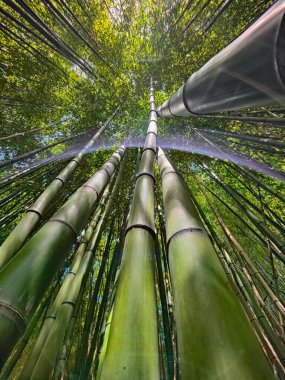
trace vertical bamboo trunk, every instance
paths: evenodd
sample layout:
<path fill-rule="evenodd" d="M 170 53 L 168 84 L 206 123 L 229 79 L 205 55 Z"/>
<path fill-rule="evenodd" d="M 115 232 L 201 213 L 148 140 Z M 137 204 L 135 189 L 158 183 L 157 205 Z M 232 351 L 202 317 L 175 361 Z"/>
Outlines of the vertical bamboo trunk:
<path fill-rule="evenodd" d="M 20 336 L 24 333 L 26 326 L 45 291 L 65 256 L 71 247 L 80 231 L 85 225 L 98 198 L 108 183 L 122 156 L 125 148 L 120 148 L 102 167 L 99 171 L 72 195 L 69 199 L 54 215 L 29 241 L 9 263 L 0 271 L 0 287 L 1 291 L 0 302 L 0 365 L 2 366 Z"/>
<path fill-rule="evenodd" d="M 212 245 L 193 205 L 188 188 L 181 176 L 165 156 L 162 150 L 159 150 L 158 163 L 161 177 L 166 220 L 167 241 L 170 269 L 174 295 L 175 315 L 177 331 L 178 349 L 181 379 L 213 379 L 250 380 L 273 379 L 273 375 L 256 337 L 240 305 L 229 284 L 226 276 L 216 256 Z"/>
<path fill-rule="evenodd" d="M 127 228 L 118 287 L 115 300 L 109 337 L 101 372 L 96 379 L 130 379 L 151 380 L 159 379 L 158 337 L 154 277 L 154 255 L 155 241 L 154 206 L 154 168 L 156 149 L 156 139 L 157 131 L 154 92 L 151 84 L 150 101 L 151 111 L 149 125 L 137 177 L 133 201 Z"/>
<path fill-rule="evenodd" d="M 94 144 L 94 143 L 100 136 L 114 117 L 118 110 L 118 107 L 113 114 L 101 127 L 91 139 L 84 147 L 68 164 L 56 177 L 38 198 L 35 202 L 29 209 L 5 241 L 0 248 L 0 269 L 12 258 L 23 245 L 27 238 L 41 219 L 49 206 L 54 200 L 66 182 L 78 166 L 84 155 Z"/>

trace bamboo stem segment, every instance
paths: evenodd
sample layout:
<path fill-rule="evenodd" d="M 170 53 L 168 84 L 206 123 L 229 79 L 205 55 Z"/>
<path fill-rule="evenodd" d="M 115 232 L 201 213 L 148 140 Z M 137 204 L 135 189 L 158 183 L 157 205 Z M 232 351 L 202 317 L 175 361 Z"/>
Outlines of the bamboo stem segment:
<path fill-rule="evenodd" d="M 154 220 L 154 169 L 156 145 L 156 118 L 153 88 L 151 84 L 150 99 L 151 112 L 149 125 L 136 182 L 134 196 L 127 228 L 118 287 L 115 300 L 112 319 L 107 346 L 104 355 L 104 361 L 100 366 L 100 370 L 96 379 L 118 379 L 131 380 L 136 379 L 155 380 L 160 378 L 159 371 L 158 342 L 154 274 L 155 225 Z"/>
<path fill-rule="evenodd" d="M 174 296 L 174 310 L 176 322 L 179 360 L 181 379 L 211 379 L 215 378 L 236 380 L 243 379 L 273 379 L 273 374 L 247 319 L 229 284 L 226 276 L 192 202 L 188 188 L 181 176 L 160 148 L 158 156 L 158 163 L 162 182 L 163 200 L 165 211 L 167 240 L 170 270 Z"/>

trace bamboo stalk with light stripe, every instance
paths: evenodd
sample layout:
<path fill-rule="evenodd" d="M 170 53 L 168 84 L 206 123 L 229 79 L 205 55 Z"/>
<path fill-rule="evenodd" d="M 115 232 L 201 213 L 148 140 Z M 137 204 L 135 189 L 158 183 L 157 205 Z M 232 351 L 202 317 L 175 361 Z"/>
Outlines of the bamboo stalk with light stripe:
<path fill-rule="evenodd" d="M 68 179 L 69 179 L 78 166 L 84 155 L 91 149 L 95 142 L 113 119 L 117 112 L 119 107 L 118 107 L 108 120 L 104 123 L 91 139 L 84 147 L 66 166 L 55 178 L 27 211 L 23 217 L 4 242 L 0 248 L 0 269 L 12 258 L 23 245 L 27 238 L 45 214 L 49 206 L 56 198 Z"/>
<path fill-rule="evenodd" d="M 112 175 L 118 166 L 125 149 L 123 147 L 116 151 L 111 157 L 84 185 L 80 187 L 54 215 L 28 242 L 10 262 L 0 271 L 0 286 L 1 290 L 0 305 L 0 354 L 1 360 L 0 365 L 4 364 L 6 358 L 13 348 L 20 336 L 24 333 L 26 326 L 49 284 L 75 240 L 80 231 L 85 225 L 98 199 L 109 182 Z"/>
<path fill-rule="evenodd" d="M 158 156 L 158 162 L 162 183 L 163 201 L 165 209 L 167 240 L 170 270 L 174 296 L 174 310 L 177 332 L 178 349 L 181 379 L 211 379 L 215 378 L 236 380 L 243 379 L 269 380 L 274 378 L 269 365 L 264 355 L 256 337 L 238 301 L 229 284 L 226 276 L 192 202 L 188 187 L 179 173 L 160 149 Z"/>

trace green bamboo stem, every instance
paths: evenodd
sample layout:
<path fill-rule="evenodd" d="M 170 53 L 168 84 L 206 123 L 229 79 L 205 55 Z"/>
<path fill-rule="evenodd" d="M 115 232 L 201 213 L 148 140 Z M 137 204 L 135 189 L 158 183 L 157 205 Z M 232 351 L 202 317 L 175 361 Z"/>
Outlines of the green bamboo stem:
<path fill-rule="evenodd" d="M 150 105 L 151 109 L 148 131 L 144 146 L 138 175 L 127 229 L 121 266 L 119 282 L 115 300 L 113 316 L 106 353 L 101 374 L 97 379 L 154 379 L 159 379 L 158 339 L 154 277 L 154 260 L 153 256 L 155 247 L 154 200 L 154 164 L 155 160 L 157 127 L 153 88 L 151 83 Z"/>
<path fill-rule="evenodd" d="M 24 331 L 51 280 L 55 274 L 63 259 L 68 252 L 80 231 L 86 223 L 92 210 L 120 161 L 125 148 L 120 148 L 83 186 L 79 188 L 59 210 L 29 241 L 9 263 L 0 271 L 0 286 L 1 290 L 0 305 L 0 334 L 1 338 L 0 347 L 1 367 L 5 360 Z"/>
<path fill-rule="evenodd" d="M 267 227 L 263 220 L 258 217 L 245 206 L 244 205 L 232 187 L 220 179 L 215 173 L 210 170 L 204 165 L 206 168 L 206 170 L 215 181 L 233 198 L 238 205 L 248 217 L 260 232 L 269 238 L 280 250 L 285 255 L 285 245 L 284 241 Z M 278 255 L 277 257 L 283 261 L 281 262 L 285 263 L 284 257 L 280 258 Z"/>
<path fill-rule="evenodd" d="M 109 306 L 113 304 L 113 295 L 116 290 L 117 274 L 120 270 L 116 270 L 118 257 L 120 253 L 118 250 L 114 253 L 109 271 L 107 275 L 102 298 L 96 319 L 96 322 L 92 338 L 90 342 L 90 346 L 89 351 L 80 375 L 80 379 L 87 379 L 90 375 L 91 368 L 95 358 L 97 357 L 97 351 L 99 346 L 101 342 L 102 334 L 100 334 L 100 330 L 102 333 L 102 327 L 105 321 L 109 314 L 110 310 Z M 94 366 L 93 370 L 96 371 L 96 366 Z"/>
<path fill-rule="evenodd" d="M 91 302 L 89 307 L 84 325 L 83 332 L 80 344 L 80 349 L 78 354 L 77 361 L 78 365 L 76 371 L 78 370 L 80 376 L 80 371 L 83 369 L 87 354 L 89 334 L 92 322 L 94 319 L 94 315 L 95 307 L 97 302 L 98 294 L 105 269 L 107 257 L 103 258 L 98 275 L 96 281 L 94 290 L 92 296 Z M 109 201 L 107 206 L 103 217 L 100 222 L 100 234 L 102 233 L 110 215 L 113 211 L 117 198 L 119 190 L 122 184 L 123 174 L 123 163 L 122 163 L 116 182 Z M 105 257 L 109 252 L 107 250 Z"/>
<path fill-rule="evenodd" d="M 210 237 L 212 238 L 214 243 L 217 245 L 218 249 L 221 253 L 225 251 L 225 244 L 220 240 L 212 226 L 194 196 L 192 194 L 192 198 L 199 213 L 206 224 L 210 233 Z M 257 290 L 254 286 L 252 286 L 253 282 L 251 277 L 248 273 L 242 262 L 241 262 L 239 257 L 236 258 L 238 258 L 240 263 L 241 263 L 242 271 L 241 276 L 243 277 L 243 281 L 247 281 L 246 287 L 250 287 L 252 288 L 252 292 L 254 292 L 256 297 L 262 304 L 264 307 L 264 303 L 263 298 L 262 298 Z M 271 320 L 270 322 L 274 325 L 277 330 L 280 331 L 280 329 L 277 322 L 277 325 L 275 321 L 276 320 L 270 318 Z M 236 253 L 236 247 L 232 244 L 231 244 L 233 249 L 234 249 Z M 219 253 L 216 249 L 216 253 L 220 259 Z M 259 310 L 262 310 L 259 306 L 257 303 Z M 231 265 L 234 265 L 232 261 L 231 260 Z M 235 269 L 239 271 L 239 268 Z M 224 257 L 226 254 L 225 252 Z M 230 259 L 229 255 L 228 258 Z M 255 292 L 256 290 L 257 294 Z M 224 258 L 222 259 L 225 260 Z M 259 312 L 258 315 L 260 314 Z"/>
<path fill-rule="evenodd" d="M 277 354 L 278 350 L 283 362 L 284 360 L 284 348 L 280 344 L 267 321 L 265 317 L 254 298 L 248 290 L 249 286 L 241 273 L 231 260 L 226 250 L 217 242 L 221 255 L 218 256 L 223 267 L 228 277 L 228 279 L 242 306 L 264 350 L 269 362 L 270 362 L 274 368 L 276 365 L 280 379 L 284 379 L 285 372 L 284 367 Z M 271 344 L 268 339 L 268 335 L 275 344 L 275 349 Z M 250 305 L 252 300 L 253 305 Z M 276 345 L 277 347 L 277 353 L 276 350 Z"/>
<path fill-rule="evenodd" d="M 20 378 L 27 379 L 48 378 L 56 363 L 57 354 L 61 346 L 65 333 L 73 314 L 75 306 L 78 301 L 79 294 L 88 273 L 92 265 L 98 245 L 100 241 L 104 227 L 112 210 L 114 202 L 116 198 L 121 181 L 123 164 L 121 166 L 111 196 L 108 201 L 102 216 L 96 213 L 85 235 L 84 240 L 79 247 L 70 271 L 67 275 L 63 284 L 56 298 L 48 315 L 46 333 L 44 339 L 40 339 L 40 347 L 33 351 L 22 373 Z"/>
<path fill-rule="evenodd" d="M 228 282 L 227 278 L 210 242 L 193 204 L 186 184 L 180 175 L 161 150 L 159 149 L 158 162 L 162 183 L 163 198 L 165 211 L 168 252 L 174 298 L 179 360 L 181 379 L 211 379 L 215 378 L 236 380 L 243 379 L 273 379 L 273 374 L 260 346 L 242 309 Z"/>
<path fill-rule="evenodd" d="M 74 279 L 80 267 L 84 255 L 101 215 L 103 206 L 109 194 L 109 189 L 106 189 L 98 207 L 92 219 L 81 240 L 81 242 L 75 254 L 69 270 L 52 304 L 49 308 L 46 315 L 45 320 L 42 326 L 37 339 L 22 371 L 21 377 L 25 378 L 30 378 L 41 353 L 51 331 L 53 324 L 56 319 L 58 313 L 63 302 L 67 298 Z"/>
<path fill-rule="evenodd" d="M 245 279 L 240 271 L 235 266 L 227 252 L 224 250 L 222 250 L 223 254 L 223 258 L 228 266 L 229 270 L 232 275 L 240 294 L 243 295 L 244 299 L 251 305 L 251 312 L 247 305 L 247 314 L 250 315 L 250 321 L 254 323 L 255 330 L 258 327 L 257 333 L 261 336 L 263 345 L 267 350 L 269 358 L 273 365 L 277 365 L 280 376 L 283 380 L 285 377 L 285 370 L 284 366 L 285 362 L 285 356 L 284 347 L 280 343 L 275 334 L 273 333 L 272 328 L 268 322 L 266 317 L 255 299 L 252 295 L 248 290 L 249 287 Z M 262 328 L 269 340 L 269 342 L 267 341 L 260 330 Z M 272 351 L 274 352 L 272 356 Z M 244 305 L 244 302 L 241 303 Z"/>
<path fill-rule="evenodd" d="M 33 204 L 7 238 L 0 248 L 0 269 L 4 267 L 7 263 L 19 250 L 23 245 L 27 238 L 45 214 L 47 209 L 57 196 L 59 192 L 78 166 L 83 157 L 92 147 L 96 141 L 104 131 L 111 121 L 112 121 L 118 110 L 118 107 L 115 112 L 111 116 L 100 128 L 91 139 L 84 147 L 67 165 L 56 177 Z"/>
<path fill-rule="evenodd" d="M 285 317 L 285 308 L 281 301 L 280 301 L 278 297 L 272 290 L 258 270 L 250 258 L 240 244 L 233 235 L 231 231 L 230 231 L 222 217 L 218 212 L 211 202 L 209 198 L 199 182 L 196 178 L 192 172 L 192 175 L 201 192 L 202 192 L 207 202 L 216 218 L 223 230 L 229 241 L 235 248 L 239 255 L 241 255 L 250 268 L 254 275 L 257 279 L 268 295 L 280 313 Z M 249 278 L 250 280 L 250 275 Z"/>
<path fill-rule="evenodd" d="M 87 278 L 88 269 L 90 268 L 90 263 L 92 260 L 93 251 L 90 250 L 86 251 L 81 263 L 78 271 L 70 287 L 69 293 L 68 295 L 60 306 L 56 318 L 53 323 L 41 353 L 31 374 L 27 376 L 24 369 L 18 379 L 27 379 L 31 380 L 42 379 L 49 379 L 52 373 L 57 357 L 58 353 L 63 341 L 66 330 L 71 319 L 82 288 Z"/>
<path fill-rule="evenodd" d="M 271 326 L 267 321 L 268 316 L 265 316 L 262 309 L 255 298 L 252 294 L 253 288 L 250 293 L 249 289 L 251 288 L 250 280 L 246 275 L 237 268 L 234 264 L 219 238 L 206 217 L 196 199 L 192 195 L 192 198 L 208 228 L 214 241 L 218 247 L 219 251 L 216 251 L 219 258 L 226 272 L 227 272 L 224 262 L 226 260 L 226 265 L 229 269 L 229 273 L 233 275 L 237 286 L 244 297 L 251 306 L 255 314 L 255 318 L 257 322 L 260 321 L 260 323 L 267 336 L 268 336 L 278 354 L 276 357 L 279 361 L 281 365 L 284 361 L 285 356 L 283 347 L 273 331 Z M 281 331 L 277 323 L 277 330 Z M 272 325 L 272 318 L 269 319 Z M 222 256 L 221 258 L 219 253 L 221 252 Z M 284 374 L 284 367 L 282 372 Z"/>
<path fill-rule="evenodd" d="M 107 346 L 113 313 L 114 298 L 115 298 L 120 269 L 116 265 L 116 260 L 114 260 L 110 269 L 108 279 L 108 284 L 106 281 L 106 285 L 103 298 L 107 301 L 102 303 L 99 314 L 102 316 L 104 311 L 104 315 L 101 319 L 98 314 L 98 317 L 97 323 L 95 327 L 94 334 L 98 338 L 92 340 L 92 345 L 87 362 L 90 361 L 90 363 L 84 370 L 82 378 L 86 378 L 89 374 L 91 365 L 94 363 L 93 368 L 93 377 L 98 376 L 98 371 L 101 373 Z M 90 360 L 93 352 L 97 355 L 93 355 L 93 360 Z M 100 346 L 98 353 L 96 348 Z M 103 357 L 100 356 L 103 349 Z M 101 369 L 99 367 L 101 362 Z M 88 368 L 88 371 L 85 370 Z"/>
<path fill-rule="evenodd" d="M 67 362 L 73 342 L 75 328 L 78 321 L 78 316 L 81 304 L 80 302 L 77 302 L 77 304 L 67 331 L 65 335 L 64 341 L 61 349 L 58 355 L 57 361 L 55 367 L 53 379 L 56 380 L 67 379 Z"/>
<path fill-rule="evenodd" d="M 166 355 L 166 361 L 167 361 L 166 365 L 167 369 L 168 379 L 173 379 L 174 374 L 173 357 L 173 350 L 171 336 L 171 331 L 169 318 L 168 314 L 168 310 L 166 298 L 166 292 L 164 284 L 163 276 L 163 272 L 161 262 L 161 255 L 159 243 L 157 238 L 156 243 L 156 247 L 155 251 L 157 271 L 158 275 L 158 282 L 159 292 L 162 310 L 162 317 L 164 333 L 165 337 Z"/>
<path fill-rule="evenodd" d="M 113 309 L 112 309 L 107 320 L 105 331 L 104 338 L 102 346 L 100 350 L 99 357 L 99 363 L 98 367 L 97 376 L 99 379 L 101 376 L 102 368 L 106 354 L 107 347 L 109 338 L 111 324 L 112 322 Z"/>
<path fill-rule="evenodd" d="M 34 316 L 30 322 L 16 350 L 6 366 L 4 368 L 2 373 L 1 371 L 0 380 L 7 380 L 12 372 L 23 352 L 28 343 L 31 336 L 44 311 L 48 306 L 54 290 L 55 286 L 52 286 L 47 295 L 44 299 L 40 305 Z"/>

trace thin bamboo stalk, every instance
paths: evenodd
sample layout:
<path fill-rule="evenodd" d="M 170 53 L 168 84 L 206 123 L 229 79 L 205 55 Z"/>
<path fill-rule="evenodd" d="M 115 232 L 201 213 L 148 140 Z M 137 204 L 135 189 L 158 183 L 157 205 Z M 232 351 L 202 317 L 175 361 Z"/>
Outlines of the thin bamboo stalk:
<path fill-rule="evenodd" d="M 277 247 L 281 251 L 283 255 L 281 256 L 277 254 L 275 250 L 273 251 L 276 257 L 285 264 L 285 259 L 283 256 L 285 253 L 285 244 L 280 237 L 270 230 L 266 225 L 262 219 L 257 216 L 244 205 L 240 198 L 232 187 L 226 183 L 220 178 L 204 164 L 203 166 L 205 170 L 223 189 L 230 195 L 240 208 L 246 215 L 261 233 L 269 238 Z"/>
<path fill-rule="evenodd" d="M 118 111 L 119 106 L 110 117 L 99 129 L 84 147 L 68 164 L 56 177 L 28 210 L 27 212 L 8 237 L 0 248 L 0 270 L 10 260 L 23 245 L 27 238 L 42 218 L 51 202 L 56 198 L 59 192 L 78 166 L 85 153 L 87 153 L 109 124 L 113 119 Z"/>
<path fill-rule="evenodd" d="M 158 282 L 159 292 L 162 310 L 162 317 L 165 340 L 166 361 L 167 361 L 166 365 L 168 377 L 168 379 L 173 379 L 174 373 L 174 369 L 173 360 L 174 362 L 173 354 L 173 350 L 171 336 L 171 330 L 170 326 L 169 315 L 166 298 L 166 290 L 164 285 L 163 272 L 161 261 L 161 253 L 159 243 L 157 238 L 156 243 L 156 247 L 155 251 L 157 271 L 158 275 Z"/>
<path fill-rule="evenodd" d="M 0 345 L 0 365 L 2 366 L 19 337 L 24 333 L 26 326 L 46 289 L 62 261 L 68 252 L 80 231 L 84 227 L 95 204 L 105 188 L 118 165 L 124 152 L 124 148 L 120 148 L 102 167 L 99 171 L 74 193 L 64 205 L 54 215 L 29 241 L 9 263 L 0 271 L 0 286 L 1 290 L 0 305 L 0 334 L 2 338 Z"/>
<path fill-rule="evenodd" d="M 280 379 L 285 379 L 285 372 L 283 364 L 284 362 L 284 348 L 280 344 L 276 337 L 272 332 L 272 330 L 260 308 L 257 303 L 248 290 L 248 286 L 241 274 L 234 265 L 226 251 L 221 248 L 222 256 L 220 259 L 226 273 L 227 273 L 229 281 L 239 300 L 261 344 L 267 356 L 268 360 L 272 365 L 272 366 L 277 368 Z M 268 339 L 268 336 L 273 342 L 275 346 L 274 348 Z M 249 305 L 251 301 L 253 304 Z"/>
<path fill-rule="evenodd" d="M 103 363 L 106 355 L 106 353 L 109 337 L 110 329 L 112 321 L 113 309 L 112 309 L 110 314 L 108 318 L 105 330 L 104 338 L 102 346 L 100 350 L 99 364 L 97 373 L 97 377 L 100 378 L 102 370 Z"/>
<path fill-rule="evenodd" d="M 226 276 L 215 254 L 214 250 L 192 202 L 189 190 L 181 176 L 160 149 L 158 157 L 158 162 L 162 183 L 163 198 L 165 211 L 168 252 L 174 298 L 179 360 L 181 375 L 181 379 L 199 379 L 228 378 L 232 380 L 245 379 L 273 379 L 273 374 L 247 319 L 227 280 Z"/>
<path fill-rule="evenodd" d="M 115 300 L 113 316 L 106 353 L 101 373 L 96 379 L 132 379 L 136 378 L 145 379 L 159 379 L 159 368 L 158 345 L 157 322 L 154 277 L 154 250 L 155 246 L 154 201 L 154 166 L 156 147 L 156 136 L 157 132 L 155 103 L 153 87 L 151 82 L 150 101 L 150 107 L 151 111 L 149 125 L 136 182 L 135 191 L 126 234 L 118 287 Z"/>
<path fill-rule="evenodd" d="M 251 269 L 251 270 L 274 304 L 280 313 L 285 317 L 285 308 L 284 306 L 276 294 L 272 290 L 258 270 L 251 259 L 247 254 L 243 248 L 233 235 L 231 231 L 230 231 L 222 217 L 218 212 L 211 202 L 209 198 L 199 182 L 196 178 L 192 172 L 192 175 L 200 190 L 203 194 L 207 202 L 223 230 L 229 241 L 235 248 L 239 255 L 241 255 Z"/>
<path fill-rule="evenodd" d="M 64 342 L 58 356 L 57 361 L 54 372 L 54 377 L 53 375 L 54 380 L 59 380 L 66 379 L 67 377 L 66 371 L 67 367 L 67 362 L 73 342 L 74 334 L 75 336 L 74 332 L 76 328 L 76 324 L 78 323 L 78 316 L 81 304 L 82 303 L 78 302 L 70 323 L 69 327 L 64 339 Z"/>
<path fill-rule="evenodd" d="M 244 175 L 249 178 L 253 181 L 258 185 L 271 194 L 275 196 L 285 203 L 285 196 L 279 191 L 277 191 L 269 185 L 256 176 L 250 171 L 246 168 L 235 166 L 235 168 L 241 172 Z"/>

